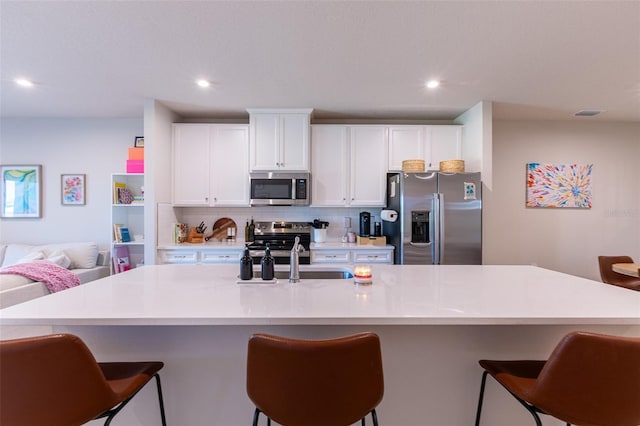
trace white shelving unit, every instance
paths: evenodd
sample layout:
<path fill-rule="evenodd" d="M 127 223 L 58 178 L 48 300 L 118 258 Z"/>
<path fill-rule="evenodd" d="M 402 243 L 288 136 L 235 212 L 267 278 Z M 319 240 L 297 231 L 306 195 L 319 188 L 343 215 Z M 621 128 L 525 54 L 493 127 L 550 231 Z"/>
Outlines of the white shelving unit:
<path fill-rule="evenodd" d="M 144 194 L 144 174 L 120 173 L 115 173 L 111 175 L 111 192 L 112 196 L 111 205 L 111 253 L 112 259 L 111 272 L 116 273 L 113 260 L 117 258 L 120 247 L 126 247 L 128 254 L 130 267 L 134 268 L 138 265 L 144 263 L 144 202 L 133 202 L 129 204 L 122 203 L 118 196 L 118 192 L 116 188 L 116 184 L 124 184 L 134 197 L 142 197 Z M 114 224 L 120 224 L 128 228 L 131 238 L 131 242 L 117 242 L 115 237 L 114 228 Z"/>

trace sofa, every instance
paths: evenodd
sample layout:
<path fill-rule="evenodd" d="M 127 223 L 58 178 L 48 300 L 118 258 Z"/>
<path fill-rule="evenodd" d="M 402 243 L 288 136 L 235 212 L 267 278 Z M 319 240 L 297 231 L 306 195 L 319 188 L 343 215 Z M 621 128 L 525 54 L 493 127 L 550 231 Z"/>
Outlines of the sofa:
<path fill-rule="evenodd" d="M 17 244 L 0 244 L 0 269 L 13 265 L 44 260 L 50 261 L 74 273 L 82 284 L 110 275 L 110 256 L 108 250 L 100 250 L 95 243 L 85 242 L 77 242 L 75 243 L 60 243 L 39 245 Z M 33 280 L 17 274 L 0 274 L 0 309 L 36 298 L 50 294 L 49 288 L 43 282 Z"/>

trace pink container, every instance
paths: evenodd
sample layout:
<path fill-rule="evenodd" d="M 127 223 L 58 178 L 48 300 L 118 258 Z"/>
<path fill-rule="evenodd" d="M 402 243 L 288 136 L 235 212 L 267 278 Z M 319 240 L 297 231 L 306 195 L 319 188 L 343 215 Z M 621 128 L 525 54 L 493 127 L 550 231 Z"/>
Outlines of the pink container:
<path fill-rule="evenodd" d="M 126 160 L 126 172 L 129 173 L 144 173 L 144 160 Z"/>

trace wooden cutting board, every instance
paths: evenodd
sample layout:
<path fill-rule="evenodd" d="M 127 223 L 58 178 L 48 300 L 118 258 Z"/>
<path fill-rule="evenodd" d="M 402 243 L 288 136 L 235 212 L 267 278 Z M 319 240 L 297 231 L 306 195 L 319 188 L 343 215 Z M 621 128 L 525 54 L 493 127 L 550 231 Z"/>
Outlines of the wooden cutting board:
<path fill-rule="evenodd" d="M 232 219 L 228 218 L 220 218 L 213 224 L 212 234 L 205 238 L 206 241 L 208 241 L 212 238 L 222 241 L 226 239 L 227 235 L 227 228 L 233 228 L 235 232 L 234 233 L 237 237 L 237 228 L 236 224 Z"/>

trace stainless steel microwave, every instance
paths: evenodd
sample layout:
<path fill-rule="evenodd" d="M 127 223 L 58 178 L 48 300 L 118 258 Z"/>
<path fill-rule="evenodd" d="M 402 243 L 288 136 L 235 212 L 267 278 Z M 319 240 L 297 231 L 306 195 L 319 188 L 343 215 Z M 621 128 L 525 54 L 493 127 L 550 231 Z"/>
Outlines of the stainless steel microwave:
<path fill-rule="evenodd" d="M 262 172 L 250 173 L 250 203 L 255 206 L 266 205 L 282 206 L 293 205 L 310 205 L 310 173 Z"/>

